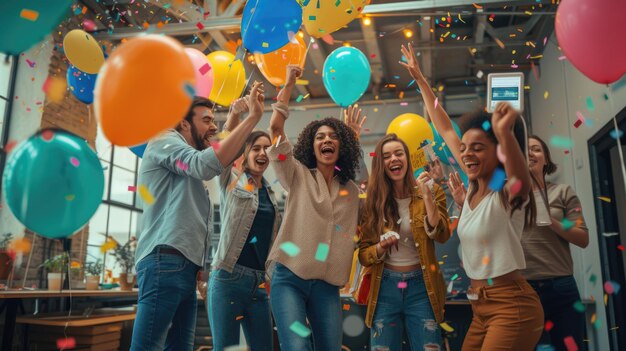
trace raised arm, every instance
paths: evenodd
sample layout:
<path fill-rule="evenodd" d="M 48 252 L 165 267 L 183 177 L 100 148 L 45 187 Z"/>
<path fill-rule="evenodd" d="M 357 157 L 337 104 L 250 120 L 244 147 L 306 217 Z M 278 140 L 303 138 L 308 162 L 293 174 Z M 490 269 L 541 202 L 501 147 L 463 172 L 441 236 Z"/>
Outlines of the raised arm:
<path fill-rule="evenodd" d="M 529 171 L 525 158 L 513 132 L 513 128 L 518 117 L 520 117 L 518 112 L 508 103 L 499 103 L 496 107 L 492 115 L 492 127 L 499 144 L 501 151 L 505 155 L 505 159 L 503 163 L 508 180 L 506 186 L 510 204 L 519 195 L 524 202 L 528 198 L 531 187 L 531 183 Z M 521 181 L 521 188 L 518 193 L 511 193 L 510 188 L 517 180 Z"/>
<path fill-rule="evenodd" d="M 289 101 L 296 81 L 302 74 L 302 69 L 295 65 L 289 65 L 287 68 L 287 76 L 285 84 L 277 96 L 277 103 L 273 104 L 273 113 L 270 122 L 270 131 L 273 142 L 279 138 L 281 140 L 285 140 L 284 125 L 289 113 L 288 110 Z"/>
<path fill-rule="evenodd" d="M 401 50 L 408 63 L 398 62 L 407 69 L 419 88 L 421 92 L 423 100 L 429 115 L 436 129 L 442 137 L 448 146 L 457 162 L 464 172 L 466 172 L 465 166 L 461 161 L 460 145 L 461 141 L 456 133 L 449 117 L 440 103 L 435 106 L 436 98 L 429 84 L 421 71 L 415 54 L 412 46 L 409 42 L 408 49 L 403 45 Z"/>
<path fill-rule="evenodd" d="M 239 124 L 241 120 L 240 118 L 242 114 L 249 111 L 249 100 L 250 96 L 248 95 L 241 98 L 237 99 L 231 104 L 227 119 L 223 127 L 223 131 L 230 132 L 234 130 Z"/>
<path fill-rule="evenodd" d="M 249 109 L 250 111 L 248 117 L 235 128 L 221 143 L 220 147 L 215 152 L 217 157 L 221 164 L 225 167 L 229 165 L 237 158 L 244 143 L 247 138 L 261 119 L 264 108 L 264 96 L 263 83 L 259 82 L 255 82 L 250 93 L 249 100 Z"/>
<path fill-rule="evenodd" d="M 361 116 L 362 110 L 356 104 L 353 106 L 349 106 L 344 112 L 344 122 L 355 132 L 357 139 L 361 140 L 360 139 L 360 135 L 364 124 L 367 118 L 365 115 Z M 368 181 L 369 175 L 364 159 L 364 154 L 362 148 L 360 148 L 361 153 L 359 156 L 359 166 L 356 171 L 356 175 L 355 182 L 358 184 Z"/>

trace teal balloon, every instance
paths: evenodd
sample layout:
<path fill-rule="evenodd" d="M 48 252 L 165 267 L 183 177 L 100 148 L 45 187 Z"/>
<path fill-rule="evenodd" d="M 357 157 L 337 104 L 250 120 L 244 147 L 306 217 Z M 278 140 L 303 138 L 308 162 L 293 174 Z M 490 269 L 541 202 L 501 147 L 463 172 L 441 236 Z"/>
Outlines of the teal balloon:
<path fill-rule="evenodd" d="M 346 107 L 353 104 L 360 99 L 368 87 L 370 82 L 371 74 L 371 67 L 365 55 L 359 50 L 353 47 L 342 47 L 333 51 L 327 58 L 323 67 L 323 82 L 326 89 L 333 100 L 339 106 Z"/>
<path fill-rule="evenodd" d="M 16 147 L 9 156 L 4 172 L 3 181 L 3 191 L 10 209 L 18 220 L 33 232 L 49 238 L 63 238 L 73 234 L 88 222 L 101 203 L 104 187 L 104 172 L 98 157 L 85 140 L 68 132 L 58 129 L 46 129 L 34 135 Z"/>
<path fill-rule="evenodd" d="M 453 156 L 447 145 L 448 144 L 444 145 L 444 141 L 442 137 L 437 131 L 434 126 L 432 122 L 429 124 L 434 135 L 434 142 L 435 144 L 433 148 L 436 154 L 440 161 L 448 165 L 450 165 L 449 158 Z M 456 133 L 460 138 L 462 134 L 460 129 L 455 121 L 450 120 Z"/>
<path fill-rule="evenodd" d="M 16 55 L 27 50 L 37 43 L 44 39 L 46 35 L 50 34 L 56 26 L 70 14 L 72 0 L 2 0 L 0 3 L 0 51 L 7 54 Z"/>

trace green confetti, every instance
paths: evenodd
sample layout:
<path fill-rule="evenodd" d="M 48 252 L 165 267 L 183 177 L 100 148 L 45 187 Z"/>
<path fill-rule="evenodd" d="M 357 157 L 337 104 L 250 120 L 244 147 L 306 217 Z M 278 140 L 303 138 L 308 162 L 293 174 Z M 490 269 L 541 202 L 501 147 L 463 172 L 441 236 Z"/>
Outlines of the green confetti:
<path fill-rule="evenodd" d="M 309 16 L 309 20 L 311 21 L 315 21 L 316 20 L 316 16 Z"/>
<path fill-rule="evenodd" d="M 335 227 L 336 231 L 339 231 L 337 232 L 341 231 L 341 226 L 337 225 Z"/>
<path fill-rule="evenodd" d="M 561 148 L 568 149 L 573 147 L 574 145 L 573 141 L 569 138 L 561 136 L 555 135 L 553 135 L 550 140 L 550 144 L 556 147 Z"/>
<path fill-rule="evenodd" d="M 450 279 L 453 281 L 457 279 L 458 278 L 458 274 L 454 274 L 452 278 Z"/>
<path fill-rule="evenodd" d="M 290 327 L 290 330 L 295 333 L 299 336 L 303 338 L 304 338 L 308 337 L 311 333 L 309 329 L 301 323 L 297 321 L 293 323 L 292 323 Z"/>
<path fill-rule="evenodd" d="M 281 244 L 280 247 L 285 253 L 291 257 L 295 257 L 296 256 L 300 253 L 300 248 L 292 242 L 288 241 Z"/>
<path fill-rule="evenodd" d="M 487 281 L 489 286 L 492 286 L 493 285 L 493 281 L 492 278 L 488 278 Z"/>
<path fill-rule="evenodd" d="M 588 110 L 590 111 L 594 111 L 595 109 L 595 107 L 592 99 L 589 95 L 587 98 L 586 96 L 586 105 Z"/>
<path fill-rule="evenodd" d="M 575 225 L 575 223 L 571 221 L 566 218 L 561 222 L 563 229 L 563 230 L 567 231 L 574 227 Z"/>
<path fill-rule="evenodd" d="M 585 308 L 581 301 L 576 301 L 573 306 L 576 311 L 580 313 L 583 313 L 585 310 Z"/>
<path fill-rule="evenodd" d="M 325 262 L 328 256 L 329 252 L 329 245 L 325 243 L 320 243 L 318 246 L 315 256 L 315 259 L 322 262 Z"/>
<path fill-rule="evenodd" d="M 337 7 L 341 4 L 341 0 L 337 0 L 335 3 L 336 8 Z"/>
<path fill-rule="evenodd" d="M 299 95 L 296 100 L 297 103 L 301 102 L 303 99 L 304 98 L 303 95 Z"/>
<path fill-rule="evenodd" d="M 597 319 L 596 320 L 593 325 L 594 325 L 595 329 L 597 330 L 601 329 L 602 325 L 601 321 L 599 318 Z"/>

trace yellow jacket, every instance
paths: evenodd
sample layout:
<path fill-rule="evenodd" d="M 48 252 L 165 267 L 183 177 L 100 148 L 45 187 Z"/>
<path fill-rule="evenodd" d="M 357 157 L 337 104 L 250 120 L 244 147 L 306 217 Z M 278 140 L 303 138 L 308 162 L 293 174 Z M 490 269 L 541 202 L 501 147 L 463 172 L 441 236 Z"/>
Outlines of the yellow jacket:
<path fill-rule="evenodd" d="M 419 255 L 423 272 L 423 276 L 429 299 L 438 324 L 443 321 L 446 291 L 443 277 L 435 253 L 434 241 L 444 243 L 450 238 L 449 221 L 447 210 L 445 192 L 437 185 L 435 185 L 435 198 L 440 215 L 440 221 L 434 231 L 433 240 L 428 236 L 424 227 L 424 222 L 426 215 L 426 210 L 421 192 L 417 186 L 414 189 L 410 206 L 411 226 L 414 239 Z M 372 233 L 367 231 L 372 229 L 362 227 L 363 238 L 375 238 L 373 239 L 362 239 L 359 243 L 359 263 L 371 271 L 371 286 L 368 299 L 368 305 L 365 324 L 371 328 L 381 282 L 382 273 L 384 268 L 384 257 L 378 258 L 376 251 L 376 246 L 382 233 Z"/>

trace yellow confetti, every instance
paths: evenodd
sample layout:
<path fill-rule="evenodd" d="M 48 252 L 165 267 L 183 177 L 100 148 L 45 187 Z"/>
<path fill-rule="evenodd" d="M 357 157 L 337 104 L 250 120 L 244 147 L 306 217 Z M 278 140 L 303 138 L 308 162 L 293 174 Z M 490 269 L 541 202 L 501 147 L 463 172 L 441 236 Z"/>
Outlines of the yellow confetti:
<path fill-rule="evenodd" d="M 262 45 L 262 47 L 267 48 L 269 47 L 269 44 L 267 42 L 263 42 Z"/>
<path fill-rule="evenodd" d="M 608 203 L 611 203 L 612 200 L 608 197 L 602 196 L 596 197 L 600 200 Z"/>
<path fill-rule="evenodd" d="M 358 197 L 361 199 L 365 199 L 367 198 L 367 194 L 365 193 L 360 193 Z"/>
<path fill-rule="evenodd" d="M 30 252 L 31 248 L 31 242 L 29 239 L 22 237 L 23 238 L 18 238 L 13 240 L 9 245 L 9 247 L 12 251 L 26 253 Z"/>
<path fill-rule="evenodd" d="M 525 11 L 524 13 L 530 16 L 532 15 L 532 12 L 528 11 Z"/>
<path fill-rule="evenodd" d="M 22 9 L 20 13 L 20 17 L 34 22 L 35 21 L 38 19 L 39 13 L 38 11 L 27 9 Z"/>
<path fill-rule="evenodd" d="M 467 23 L 461 18 L 461 14 L 459 12 L 458 17 L 458 19 L 463 23 Z"/>
<path fill-rule="evenodd" d="M 139 193 L 143 200 L 146 204 L 150 205 L 154 202 L 154 198 L 153 196 L 148 189 L 144 184 L 140 184 L 139 187 Z"/>
<path fill-rule="evenodd" d="M 543 58 L 543 55 L 538 55 L 534 56 L 531 56 L 530 59 L 538 59 Z"/>
<path fill-rule="evenodd" d="M 230 133 L 229 131 L 225 131 L 225 130 L 221 132 L 216 135 L 218 138 L 218 139 L 222 140 L 226 138 Z"/>
<path fill-rule="evenodd" d="M 450 332 L 449 333 L 454 331 L 454 328 L 453 328 L 445 322 L 441 322 L 443 323 L 440 323 L 440 325 L 446 332 Z"/>
<path fill-rule="evenodd" d="M 546 91 L 544 93 L 544 99 L 548 99 L 549 93 L 550 92 Z"/>
<path fill-rule="evenodd" d="M 605 293 L 604 296 L 604 305 L 607 306 L 608 300 L 608 294 Z"/>
<path fill-rule="evenodd" d="M 57 77 L 49 77 L 44 83 L 42 89 L 46 95 L 47 98 L 50 102 L 57 103 L 61 102 L 64 99 L 67 85 L 65 79 L 61 79 Z"/>
<path fill-rule="evenodd" d="M 105 242 L 105 243 L 100 246 L 100 252 L 103 253 L 115 248 L 118 245 L 116 241 L 110 238 Z"/>
<path fill-rule="evenodd" d="M 591 319 L 591 321 L 590 321 L 592 324 L 595 323 L 596 319 L 596 315 L 597 314 L 593 313 Z"/>
<path fill-rule="evenodd" d="M 309 85 L 309 81 L 307 80 L 300 79 L 296 80 L 296 85 Z"/>

